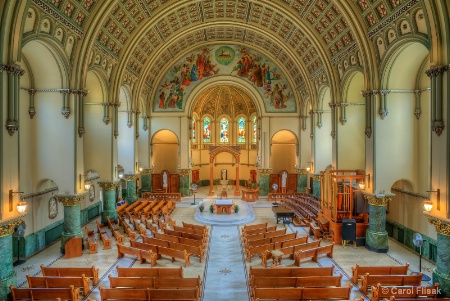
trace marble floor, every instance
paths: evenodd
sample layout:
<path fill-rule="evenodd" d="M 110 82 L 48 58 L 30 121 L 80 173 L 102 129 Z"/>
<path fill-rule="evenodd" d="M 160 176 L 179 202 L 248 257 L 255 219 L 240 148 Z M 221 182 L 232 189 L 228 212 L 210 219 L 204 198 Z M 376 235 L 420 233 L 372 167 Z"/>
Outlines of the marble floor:
<path fill-rule="evenodd" d="M 239 197 L 229 196 L 232 201 L 240 207 L 239 213 L 230 215 L 219 215 L 211 213 L 206 209 L 217 197 L 208 197 L 208 187 L 200 187 L 196 195 L 195 205 L 193 197 L 185 197 L 177 206 L 171 216 L 180 226 L 182 220 L 189 223 L 206 224 L 210 227 L 210 239 L 205 261 L 201 262 L 198 257 L 191 256 L 191 265 L 184 269 L 184 277 L 201 277 L 203 284 L 203 293 L 202 300 L 206 301 L 225 300 L 235 300 L 242 301 L 251 300 L 248 293 L 247 280 L 249 266 L 261 267 L 260 259 L 255 256 L 250 262 L 245 261 L 240 238 L 240 227 L 244 224 L 252 224 L 264 222 L 276 223 L 271 208 L 271 203 L 264 198 L 252 203 L 241 201 Z M 112 248 L 108 250 L 103 250 L 102 241 L 98 242 L 98 254 L 89 254 L 88 247 L 84 249 L 82 257 L 66 259 L 60 253 L 60 242 L 58 241 L 44 250 L 29 258 L 23 263 L 14 267 L 17 274 L 17 286 L 27 286 L 26 275 L 41 276 L 40 265 L 51 266 L 90 266 L 94 265 L 100 269 L 100 282 L 79 299 L 84 300 L 91 298 L 95 300 L 100 300 L 98 286 L 109 287 L 108 275 L 116 275 L 116 267 L 150 267 L 149 263 L 141 264 L 135 258 L 128 256 L 117 259 L 117 249 L 113 238 Z M 350 284 L 351 268 L 357 264 L 364 265 L 402 265 L 409 262 L 409 273 L 419 272 L 419 256 L 390 238 L 389 243 L 389 252 L 385 254 L 370 252 L 364 246 L 358 247 L 335 245 L 333 258 L 321 257 L 318 262 L 308 261 L 302 262 L 301 266 L 328 266 L 335 265 L 335 274 L 343 273 L 342 285 Z M 279 228 L 286 227 L 287 233 L 298 231 L 299 236 L 308 235 L 308 229 L 304 227 L 295 227 L 291 224 L 285 225 L 279 224 Z M 184 266 L 182 262 L 177 260 L 172 263 L 169 258 L 158 260 L 158 267 L 177 267 Z M 430 277 L 435 264 L 424 259 L 422 259 L 422 272 Z M 358 286 L 353 284 L 351 299 L 362 297 L 368 299 L 367 295 L 362 294 Z M 283 259 L 283 266 L 293 266 L 293 260 Z M 87 225 L 91 230 L 96 229 L 95 219 Z M 200 203 L 205 203 L 205 212 L 200 212 L 198 208 Z M 127 239 L 124 244 L 129 245 Z M 432 283 L 422 282 L 426 285 Z"/>

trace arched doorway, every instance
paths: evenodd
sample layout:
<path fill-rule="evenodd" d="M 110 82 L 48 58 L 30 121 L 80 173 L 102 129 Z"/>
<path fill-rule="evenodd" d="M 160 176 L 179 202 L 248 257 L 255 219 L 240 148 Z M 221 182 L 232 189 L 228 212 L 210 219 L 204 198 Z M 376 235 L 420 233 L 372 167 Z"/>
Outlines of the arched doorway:
<path fill-rule="evenodd" d="M 214 187 L 213 183 L 214 175 L 214 162 L 216 157 L 220 154 L 224 152 L 228 152 L 233 156 L 235 163 L 236 180 L 235 181 L 235 189 L 234 196 L 240 196 L 239 185 L 239 177 L 240 155 L 240 151 L 239 147 L 220 146 L 218 147 L 210 147 L 210 165 L 209 163 L 210 169 L 210 187 L 209 196 L 214 195 Z M 223 181 L 228 180 L 228 177 L 223 178 L 223 172 L 220 173 L 222 174 L 221 179 Z"/>
<path fill-rule="evenodd" d="M 274 134 L 272 138 L 271 145 L 271 150 L 270 165 L 272 168 L 272 173 L 277 173 L 285 169 L 288 173 L 295 173 L 295 165 L 297 164 L 298 142 L 297 136 L 292 132 L 288 130 L 281 130 Z"/>
<path fill-rule="evenodd" d="M 154 173 L 160 173 L 163 169 L 175 174 L 178 173 L 179 163 L 179 144 L 177 136 L 172 131 L 166 130 L 161 130 L 153 135 L 152 142 L 152 165 Z"/>

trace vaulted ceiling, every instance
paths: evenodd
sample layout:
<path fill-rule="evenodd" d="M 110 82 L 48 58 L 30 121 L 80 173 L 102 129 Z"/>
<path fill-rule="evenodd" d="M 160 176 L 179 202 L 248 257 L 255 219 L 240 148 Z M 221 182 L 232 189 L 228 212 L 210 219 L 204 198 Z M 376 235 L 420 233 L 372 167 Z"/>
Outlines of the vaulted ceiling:
<path fill-rule="evenodd" d="M 308 87 L 318 78 L 325 83 L 333 73 L 337 63 L 350 54 L 360 58 L 361 38 L 372 39 L 374 35 L 414 6 L 422 5 L 421 0 L 261 0 L 117 0 L 113 1 L 89 0 L 32 0 L 40 9 L 51 15 L 77 35 L 80 40 L 88 36 L 94 36 L 93 49 L 107 57 L 118 77 L 128 77 L 139 83 L 140 87 L 156 93 L 154 87 L 170 65 L 195 47 L 213 43 L 248 45 L 272 58 L 289 76 L 297 91 L 302 95 L 308 94 Z M 101 26 L 93 27 L 99 17 Z"/>

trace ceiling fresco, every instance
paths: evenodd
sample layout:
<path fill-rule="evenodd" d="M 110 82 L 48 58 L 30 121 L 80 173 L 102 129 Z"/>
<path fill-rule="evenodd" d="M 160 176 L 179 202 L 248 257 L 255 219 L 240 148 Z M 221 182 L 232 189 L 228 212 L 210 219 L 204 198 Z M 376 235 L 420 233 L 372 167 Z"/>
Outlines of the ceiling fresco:
<path fill-rule="evenodd" d="M 94 30 L 95 42 L 93 43 L 95 50 L 104 54 L 114 66 L 123 66 L 112 71 L 120 70 L 118 77 L 133 76 L 139 84 L 159 99 L 159 87 L 157 82 L 168 61 L 172 64 L 189 55 L 187 49 L 219 43 L 223 45 L 232 44 L 247 45 L 267 57 L 272 57 L 275 65 L 283 69 L 295 85 L 296 95 L 306 95 L 313 91 L 306 91 L 314 86 L 313 82 L 322 77 L 332 78 L 329 67 L 336 68 L 346 59 L 360 52 L 355 31 L 357 27 L 362 27 L 362 32 L 367 32 L 367 39 L 371 39 L 415 8 L 423 5 L 421 0 L 258 0 L 201 0 L 195 1 L 177 0 L 31 0 L 44 14 L 50 15 L 59 23 L 78 36 L 80 40 L 90 31 Z M 293 112 L 293 107 L 278 109 L 271 105 L 267 107 L 276 112 Z M 177 111 L 179 107 L 160 109 L 159 104 L 152 108 L 156 111 Z M 89 26 L 94 19 L 101 18 L 101 25 L 94 28 Z M 98 9 L 102 9 L 103 14 L 94 14 Z"/>
<path fill-rule="evenodd" d="M 296 112 L 296 105 L 290 85 L 285 76 L 278 66 L 272 61 L 259 52 L 240 45 L 210 45 L 196 50 L 190 53 L 184 58 L 173 65 L 162 79 L 158 86 L 158 91 L 154 101 L 153 111 L 158 112 L 170 112 L 183 111 L 185 106 L 186 100 L 195 87 L 203 80 L 212 77 L 224 76 L 224 75 L 236 77 L 249 83 L 257 90 L 263 100 L 266 111 L 271 113 L 280 112 Z"/>

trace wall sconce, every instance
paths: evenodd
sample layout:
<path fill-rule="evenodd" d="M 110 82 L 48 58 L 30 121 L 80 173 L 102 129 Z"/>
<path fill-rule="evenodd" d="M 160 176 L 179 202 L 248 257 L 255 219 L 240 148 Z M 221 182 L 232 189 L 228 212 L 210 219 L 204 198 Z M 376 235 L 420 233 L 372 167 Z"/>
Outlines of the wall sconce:
<path fill-rule="evenodd" d="M 363 178 L 363 180 L 362 181 L 358 183 L 359 188 L 362 190 L 364 190 L 366 186 L 365 178 Z M 370 174 L 368 174 L 363 177 L 368 177 L 367 178 L 367 187 L 370 188 Z"/>
<path fill-rule="evenodd" d="M 430 212 L 432 209 L 433 205 L 432 201 L 428 199 L 424 201 L 424 207 L 427 212 Z M 436 195 L 436 202 L 438 205 L 438 209 L 439 211 L 440 195 L 440 190 L 439 188 L 435 190 L 437 191 L 426 191 L 429 193 L 435 193 Z"/>
<path fill-rule="evenodd" d="M 308 172 L 310 171 L 313 171 L 313 162 L 307 162 L 308 166 L 307 165 L 306 169 Z"/>
<path fill-rule="evenodd" d="M 91 184 L 89 180 L 85 180 L 84 185 L 85 190 L 89 190 L 91 185 Z M 81 186 L 82 178 L 87 178 L 87 175 L 85 175 L 79 174 L 79 187 L 81 190 Z"/>
<path fill-rule="evenodd" d="M 122 179 L 124 173 L 124 169 L 121 165 L 117 165 L 115 168 L 116 175 L 117 175 L 119 179 Z"/>
<path fill-rule="evenodd" d="M 9 203 L 10 211 L 12 211 L 13 205 L 13 197 L 18 194 L 22 195 L 25 192 L 14 192 L 11 190 L 9 190 Z M 24 213 L 26 210 L 27 205 L 26 202 L 20 201 L 19 200 L 17 207 L 18 212 L 20 213 Z"/>

